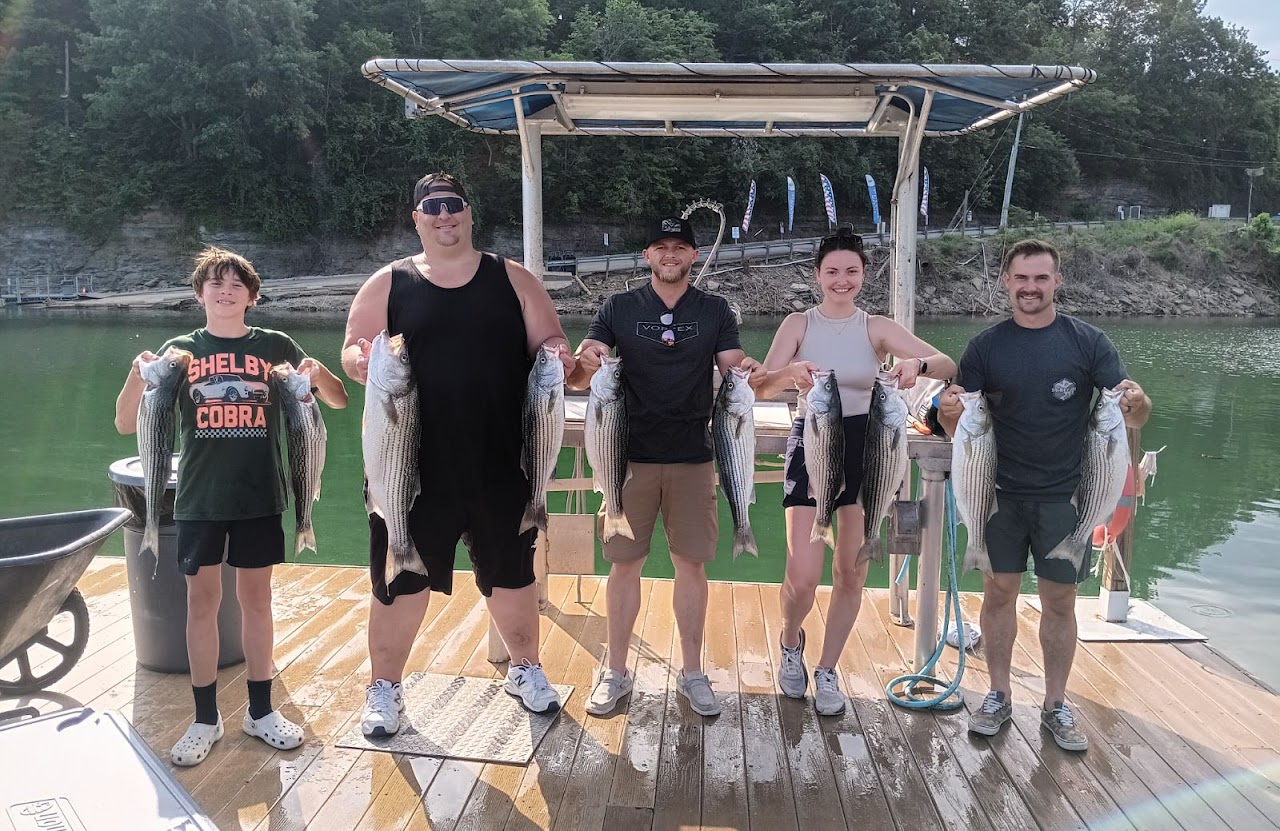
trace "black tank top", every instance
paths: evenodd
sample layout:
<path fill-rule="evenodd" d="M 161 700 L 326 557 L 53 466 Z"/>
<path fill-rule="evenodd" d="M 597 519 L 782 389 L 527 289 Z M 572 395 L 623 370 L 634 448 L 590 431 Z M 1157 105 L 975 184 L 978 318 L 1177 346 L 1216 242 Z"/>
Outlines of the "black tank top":
<path fill-rule="evenodd" d="M 485 252 L 473 279 L 458 288 L 441 288 L 424 277 L 410 257 L 393 263 L 388 308 L 388 332 L 405 336 L 421 402 L 421 440 L 420 461 L 423 495 L 433 499 L 475 494 L 479 489 L 529 488 L 521 468 L 522 410 L 531 362 L 521 304 L 507 274 L 503 259 Z"/>

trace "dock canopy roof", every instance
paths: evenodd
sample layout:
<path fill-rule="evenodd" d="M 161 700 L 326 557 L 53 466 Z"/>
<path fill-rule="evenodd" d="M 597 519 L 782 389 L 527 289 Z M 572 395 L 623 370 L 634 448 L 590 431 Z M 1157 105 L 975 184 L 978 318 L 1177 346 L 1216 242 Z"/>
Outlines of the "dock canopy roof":
<path fill-rule="evenodd" d="M 378 59 L 363 64 L 364 77 L 405 97 L 410 116 L 439 115 L 479 133 L 517 134 L 519 117 L 540 126 L 542 135 L 609 135 L 730 137 L 844 137 L 901 135 L 931 90 L 934 94 L 925 125 L 924 135 L 944 136 L 970 133 L 1092 83 L 1096 73 L 1082 67 L 1023 65 L 639 63 Z"/>

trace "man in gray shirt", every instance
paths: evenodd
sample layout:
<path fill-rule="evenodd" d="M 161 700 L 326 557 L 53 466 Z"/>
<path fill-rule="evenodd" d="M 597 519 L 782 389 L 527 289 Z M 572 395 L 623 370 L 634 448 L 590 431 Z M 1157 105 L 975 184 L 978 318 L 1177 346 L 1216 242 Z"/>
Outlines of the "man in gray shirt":
<path fill-rule="evenodd" d="M 1065 698 L 1077 637 L 1075 610 L 1076 588 L 1090 571 L 1087 555 L 1078 572 L 1071 562 L 1045 556 L 1074 529 L 1077 517 L 1072 497 L 1080 480 L 1082 452 L 1095 388 L 1123 388 L 1120 406 L 1129 427 L 1141 427 L 1149 417 L 1152 402 L 1128 375 L 1113 345 L 1101 329 L 1057 311 L 1053 296 L 1062 283 L 1058 251 L 1043 241 L 1028 238 L 1013 245 L 1006 254 L 1001 275 L 1010 299 L 1012 317 L 982 332 L 971 341 L 961 359 L 955 383 L 944 392 L 939 403 L 939 421 L 952 435 L 963 409 L 958 394 L 967 390 L 984 392 L 992 416 L 997 448 L 997 509 L 985 528 L 993 574 L 985 575 L 981 618 L 992 688 L 969 722 L 969 731 L 993 737 L 1012 716 L 1010 666 L 1017 630 L 1016 603 L 1030 552 L 1042 606 L 1040 638 L 1043 651 L 1046 693 L 1042 708 L 1042 724 L 1064 750 L 1085 751 L 1088 737 L 1076 724 Z"/>

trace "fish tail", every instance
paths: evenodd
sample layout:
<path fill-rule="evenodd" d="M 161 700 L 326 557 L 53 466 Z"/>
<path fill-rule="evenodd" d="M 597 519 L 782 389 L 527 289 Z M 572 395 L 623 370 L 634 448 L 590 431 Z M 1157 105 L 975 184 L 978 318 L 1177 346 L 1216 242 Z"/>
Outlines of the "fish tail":
<path fill-rule="evenodd" d="M 295 553 L 295 557 L 299 556 L 305 550 L 309 549 L 317 552 L 314 526 L 309 523 L 304 526 L 298 527 L 296 536 Z"/>
<path fill-rule="evenodd" d="M 963 571 L 978 570 L 987 575 L 992 575 L 992 569 L 989 554 L 985 546 L 968 543 L 966 547 L 963 563 Z"/>
<path fill-rule="evenodd" d="M 535 527 L 546 532 L 549 520 L 546 504 L 537 505 L 531 500 L 526 506 L 520 525 L 519 533 L 523 534 Z"/>
<path fill-rule="evenodd" d="M 829 520 L 824 523 L 821 516 L 815 518 L 814 527 L 811 532 L 811 542 L 815 542 L 822 541 L 834 551 L 835 549 L 835 540 L 833 528 Z"/>
<path fill-rule="evenodd" d="M 604 525 L 603 540 L 607 541 L 619 533 L 626 538 L 634 540 L 634 534 L 624 513 L 620 512 L 616 514 L 606 514 Z"/>
<path fill-rule="evenodd" d="M 401 574 L 407 571 L 427 576 L 428 574 L 426 566 L 411 539 L 402 549 L 389 544 L 385 570 L 385 582 L 388 587 Z"/>
<path fill-rule="evenodd" d="M 735 528 L 733 540 L 733 549 L 732 553 L 734 560 L 745 551 L 750 553 L 755 556 L 759 556 L 757 545 L 753 531 L 749 525 L 745 525 L 740 527 Z"/>
<path fill-rule="evenodd" d="M 158 536 L 159 532 L 157 523 L 149 519 L 146 524 L 141 544 L 140 554 L 149 552 L 154 556 L 158 557 Z"/>
<path fill-rule="evenodd" d="M 1060 559 L 1070 561 L 1078 568 L 1082 562 L 1088 545 L 1087 541 L 1076 540 L 1073 536 L 1067 536 L 1046 555 L 1046 559 Z"/>
<path fill-rule="evenodd" d="M 856 562 L 860 563 L 869 561 L 873 561 L 878 563 L 883 560 L 884 553 L 880 537 L 876 534 L 863 542 Z"/>

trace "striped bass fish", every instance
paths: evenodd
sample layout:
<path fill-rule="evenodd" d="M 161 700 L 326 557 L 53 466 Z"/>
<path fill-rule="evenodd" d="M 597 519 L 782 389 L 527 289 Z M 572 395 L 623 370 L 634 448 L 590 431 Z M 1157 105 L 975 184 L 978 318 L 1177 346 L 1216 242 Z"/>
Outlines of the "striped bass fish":
<path fill-rule="evenodd" d="M 140 365 L 139 373 L 146 386 L 141 396 L 137 420 L 137 440 L 144 481 L 144 494 L 146 510 L 145 527 L 140 553 L 150 552 L 159 559 L 159 520 L 172 467 L 172 456 L 175 444 L 177 418 L 176 411 L 178 395 L 188 375 L 188 368 L 193 356 L 191 352 L 170 346 L 158 359 Z"/>
<path fill-rule="evenodd" d="M 864 514 L 864 540 L 857 562 L 872 560 L 880 563 L 884 554 L 880 534 L 881 521 L 888 515 L 903 484 L 909 466 L 907 433 L 908 425 L 908 410 L 906 402 L 899 390 L 897 379 L 882 374 L 874 383 L 864 449 L 863 478 L 860 500 Z"/>
<path fill-rule="evenodd" d="M 958 421 L 952 445 L 951 481 L 960 520 L 967 528 L 967 542 L 963 564 L 964 570 L 978 569 L 989 576 L 992 572 L 985 540 L 985 525 L 995 509 L 996 446 L 991 416 L 983 392 L 960 392 L 960 399 L 964 409 Z"/>
<path fill-rule="evenodd" d="M 521 535 L 534 527 L 546 531 L 548 523 L 547 492 L 549 481 L 553 477 L 562 445 L 565 422 L 564 367 L 557 348 L 542 346 L 529 376 L 523 412 L 522 467 L 530 483 L 530 500 L 520 524 Z"/>
<path fill-rule="evenodd" d="M 735 559 L 745 550 L 758 557 L 758 548 L 750 525 L 749 506 L 755 502 L 754 482 L 755 460 L 755 429 L 753 411 L 755 395 L 748 382 L 749 372 L 732 366 L 725 375 L 719 390 L 712 415 L 712 434 L 720 484 L 730 508 L 734 524 L 733 555 Z"/>
<path fill-rule="evenodd" d="M 602 364 L 591 380 L 585 423 L 585 444 L 588 461 L 592 469 L 595 490 L 603 494 L 604 523 L 601 541 L 608 541 L 617 533 L 634 540 L 633 532 L 625 515 L 622 500 L 623 488 L 630 475 L 627 456 L 629 433 L 625 392 L 622 382 L 622 363 L 621 358 L 602 357 Z"/>
<path fill-rule="evenodd" d="M 296 538 L 295 556 L 307 549 L 316 550 L 316 539 L 312 521 L 313 503 L 320 498 L 321 478 L 326 459 L 327 432 L 316 397 L 312 392 L 310 376 L 298 372 L 290 364 L 286 363 L 272 368 L 273 389 L 283 409 L 288 452 L 290 485 L 294 501 Z"/>
<path fill-rule="evenodd" d="M 811 372 L 813 386 L 806 395 L 806 413 L 803 428 L 803 437 L 805 466 L 810 485 L 810 496 L 817 502 L 817 510 L 811 534 L 811 542 L 822 541 L 834 551 L 835 543 L 832 521 L 836 500 L 845 489 L 844 455 L 845 449 L 842 406 L 835 371 Z"/>
<path fill-rule="evenodd" d="M 1072 533 L 1049 552 L 1046 558 L 1069 560 L 1079 570 L 1091 547 L 1094 527 L 1105 522 L 1114 511 L 1123 491 L 1130 460 L 1126 429 L 1119 402 L 1124 391 L 1120 389 L 1103 389 L 1096 402 L 1086 434 L 1082 459 L 1081 479 L 1074 497 L 1079 518 Z"/>
<path fill-rule="evenodd" d="M 362 446 L 367 489 L 367 510 L 383 518 L 388 532 L 388 550 L 385 569 L 385 582 L 389 586 L 404 570 L 426 575 L 427 571 L 408 528 L 408 515 L 421 490 L 419 474 L 419 401 L 417 387 L 403 335 L 390 336 L 384 329 L 374 340 L 369 357 L 362 436 Z"/>

